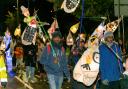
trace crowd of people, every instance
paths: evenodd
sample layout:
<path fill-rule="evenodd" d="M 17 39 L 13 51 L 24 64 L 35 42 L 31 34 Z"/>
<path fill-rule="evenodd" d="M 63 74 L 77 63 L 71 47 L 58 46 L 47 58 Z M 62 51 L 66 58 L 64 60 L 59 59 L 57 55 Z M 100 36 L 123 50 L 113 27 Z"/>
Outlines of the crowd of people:
<path fill-rule="evenodd" d="M 128 80 L 128 57 L 124 55 L 121 45 L 119 45 L 116 41 L 115 43 L 113 32 L 107 30 L 104 34 L 104 41 L 101 41 L 99 47 L 100 60 L 99 67 L 99 74 L 97 80 L 91 86 L 87 86 L 82 83 L 77 81 L 73 79 L 73 70 L 75 66 L 81 57 L 88 47 L 89 46 L 85 45 L 87 41 L 84 39 L 78 39 L 70 49 L 70 54 L 66 56 L 66 50 L 64 50 L 68 47 L 63 45 L 62 36 L 60 29 L 54 30 L 56 31 L 51 34 L 52 38 L 45 43 L 44 43 L 42 38 L 36 37 L 37 35 L 37 22 L 34 18 L 30 18 L 29 15 L 30 15 L 27 9 L 23 7 L 22 6 L 24 17 L 25 15 L 25 19 L 24 19 L 28 26 L 25 28 L 25 32 L 22 33 L 25 34 L 21 37 L 16 37 L 16 39 L 12 40 L 12 44 L 9 45 L 11 49 L 12 59 L 13 70 L 12 71 L 16 73 L 16 75 L 22 79 L 26 83 L 35 83 L 38 81 L 35 77 L 36 73 L 37 70 L 40 77 L 39 78 L 41 79 L 43 75 L 47 76 L 48 81 L 50 89 L 61 89 L 63 83 L 64 77 L 66 77 L 68 82 L 70 82 L 71 86 L 71 89 L 128 89 L 128 84 L 127 86 Z M 0 81 L 2 86 L 3 82 L 1 81 L 2 77 L 1 78 L 2 73 L 1 71 L 2 67 L 1 60 L 6 60 L 6 58 L 1 58 L 1 56 L 3 57 L 6 51 L 6 49 L 4 49 L 0 48 Z M 0 43 L 2 47 L 3 40 L 2 38 L 0 42 Z M 31 34 L 28 34 L 29 30 Z M 122 56 L 123 54 L 123 58 L 122 60 Z M 29 35 L 30 37 L 26 36 Z"/>
<path fill-rule="evenodd" d="M 23 45 L 20 38 L 18 38 L 16 43 L 13 49 L 12 54 L 13 71 L 15 71 L 17 76 L 21 78 L 24 82 L 29 83 L 35 83 L 38 81 L 35 77 L 35 71 L 38 71 L 38 73 L 40 77 L 38 78 L 42 78 L 42 75 L 48 76 L 47 77 L 49 83 L 50 89 L 61 89 L 63 83 L 64 77 L 65 75 L 67 78 L 68 82 L 70 82 L 71 86 L 72 89 L 95 89 L 93 88 L 100 89 L 126 89 L 128 88 L 127 84 L 128 72 L 128 58 L 127 56 L 122 59 L 122 52 L 121 47 L 118 43 L 114 41 L 114 36 L 112 32 L 105 32 L 104 35 L 104 41 L 100 43 L 99 49 L 100 57 L 100 65 L 99 69 L 100 69 L 98 81 L 99 82 L 95 83 L 89 87 L 80 82 L 77 81 L 73 79 L 73 70 L 76 64 L 79 60 L 83 53 L 87 48 L 87 46 L 85 46 L 85 40 L 81 39 L 77 40 L 77 41 L 74 46 L 73 45 L 71 49 L 69 55 L 66 55 L 65 47 L 63 46 L 62 37 L 60 31 L 55 31 L 52 35 L 52 39 L 46 43 L 44 44 L 43 40 L 39 38 L 38 37 L 34 46 L 34 44 L 28 45 Z M 2 54 L 0 55 L 4 54 L 2 48 L 1 50 Z M 1 39 L 1 43 L 2 45 L 2 41 Z"/>

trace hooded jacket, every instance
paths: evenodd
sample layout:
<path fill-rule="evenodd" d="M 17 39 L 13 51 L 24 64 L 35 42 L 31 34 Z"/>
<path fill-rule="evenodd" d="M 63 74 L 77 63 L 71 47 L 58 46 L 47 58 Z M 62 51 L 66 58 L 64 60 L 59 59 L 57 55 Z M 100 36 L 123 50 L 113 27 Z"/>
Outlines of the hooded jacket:
<path fill-rule="evenodd" d="M 52 43 L 51 51 L 49 54 L 48 49 L 47 45 L 43 50 L 41 57 L 40 63 L 44 65 L 44 67 L 45 71 L 49 74 L 51 74 L 59 76 L 63 76 L 63 72 L 65 74 L 67 78 L 70 78 L 70 74 L 67 66 L 67 59 L 65 54 L 65 50 L 64 53 L 61 49 L 61 47 L 63 46 Z M 58 58 L 58 62 L 56 65 L 54 62 L 54 57 L 55 59 L 54 55 L 54 51 L 57 51 L 56 52 Z M 52 48 L 52 46 L 54 50 L 53 52 Z"/>
<path fill-rule="evenodd" d="M 123 70 L 123 66 L 121 61 L 118 59 L 117 58 L 113 52 L 108 48 L 106 46 L 104 43 L 101 43 L 100 47 L 99 45 L 100 59 L 100 72 L 101 80 L 108 80 L 109 82 L 114 81 L 116 81 L 120 79 L 121 73 L 120 69 L 121 67 L 121 70 Z M 121 50 L 117 43 L 114 42 L 111 46 L 111 48 L 121 57 L 119 58 L 123 58 L 121 56 Z M 119 69 L 119 64 L 120 66 L 120 67 Z"/>

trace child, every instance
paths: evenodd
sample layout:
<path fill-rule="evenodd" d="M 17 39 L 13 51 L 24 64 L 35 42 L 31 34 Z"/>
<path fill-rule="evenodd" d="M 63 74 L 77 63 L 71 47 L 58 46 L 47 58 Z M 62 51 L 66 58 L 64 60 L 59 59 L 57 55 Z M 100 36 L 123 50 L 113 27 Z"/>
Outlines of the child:
<path fill-rule="evenodd" d="M 128 81 L 128 57 L 127 57 L 124 64 L 125 70 L 123 74 L 124 75 L 123 79 L 120 80 L 120 83 L 121 89 L 128 89 L 128 83 L 127 85 Z"/>
<path fill-rule="evenodd" d="M 0 89 L 3 87 L 6 87 L 7 83 L 7 74 L 5 62 L 4 60 L 5 60 L 4 54 L 5 48 L 5 44 L 3 40 L 4 39 L 0 39 Z"/>

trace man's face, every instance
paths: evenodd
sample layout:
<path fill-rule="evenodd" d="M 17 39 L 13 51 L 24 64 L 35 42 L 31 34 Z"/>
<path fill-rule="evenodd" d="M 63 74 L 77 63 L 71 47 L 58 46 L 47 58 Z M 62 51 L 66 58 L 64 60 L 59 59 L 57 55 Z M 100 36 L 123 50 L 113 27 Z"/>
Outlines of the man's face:
<path fill-rule="evenodd" d="M 106 40 L 108 43 L 112 43 L 113 41 L 113 36 L 108 36 L 106 39 Z"/>
<path fill-rule="evenodd" d="M 84 47 L 85 45 L 85 43 L 81 41 L 79 45 L 80 47 Z"/>
<path fill-rule="evenodd" d="M 54 37 L 53 40 L 55 43 L 60 43 L 61 39 L 58 35 L 57 37 Z"/>

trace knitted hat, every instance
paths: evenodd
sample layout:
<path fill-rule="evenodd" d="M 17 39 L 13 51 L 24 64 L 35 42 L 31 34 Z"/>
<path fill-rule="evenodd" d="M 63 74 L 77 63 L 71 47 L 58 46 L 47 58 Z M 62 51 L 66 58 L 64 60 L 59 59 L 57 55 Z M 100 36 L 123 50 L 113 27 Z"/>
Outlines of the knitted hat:
<path fill-rule="evenodd" d="M 104 37 L 105 39 L 110 36 L 113 37 L 114 37 L 113 32 L 111 31 L 107 31 L 104 33 Z"/>
<path fill-rule="evenodd" d="M 52 38 L 58 37 L 62 38 L 62 36 L 60 32 L 61 31 L 54 31 L 56 32 L 52 33 Z"/>

